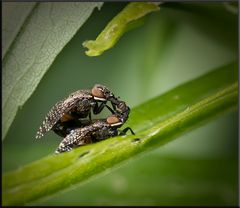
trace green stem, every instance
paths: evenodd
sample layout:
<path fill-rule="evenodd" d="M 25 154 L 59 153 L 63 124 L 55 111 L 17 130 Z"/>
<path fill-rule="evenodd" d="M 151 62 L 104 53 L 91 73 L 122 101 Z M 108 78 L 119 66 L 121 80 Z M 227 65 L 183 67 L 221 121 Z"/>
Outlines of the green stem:
<path fill-rule="evenodd" d="M 164 94 L 133 109 L 128 123 L 136 132 L 135 136 L 116 137 L 97 143 L 78 148 L 68 153 L 64 153 L 59 155 L 51 155 L 39 160 L 20 169 L 3 175 L 3 205 L 23 205 L 48 196 L 71 187 L 76 184 L 86 181 L 87 179 L 115 166 L 124 161 L 143 152 L 160 146 L 171 141 L 181 134 L 185 133 L 199 125 L 220 114 L 237 108 L 238 96 L 237 64 L 230 64 L 209 73 L 176 88 Z M 142 119 L 137 116 L 146 115 Z M 174 104 L 173 100 L 177 101 Z"/>

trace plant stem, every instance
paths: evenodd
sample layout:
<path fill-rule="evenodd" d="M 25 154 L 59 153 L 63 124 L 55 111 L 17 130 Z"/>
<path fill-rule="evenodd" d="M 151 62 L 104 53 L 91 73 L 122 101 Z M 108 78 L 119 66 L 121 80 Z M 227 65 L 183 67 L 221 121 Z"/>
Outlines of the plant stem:
<path fill-rule="evenodd" d="M 132 135 L 123 137 L 114 137 L 98 143 L 77 148 L 70 152 L 57 155 L 51 155 L 17 170 L 3 175 L 3 205 L 22 205 L 51 195 L 59 191 L 65 190 L 90 178 L 106 170 L 110 169 L 124 161 L 148 150 L 159 147 L 164 144 L 173 140 L 178 136 L 183 134 L 217 116 L 230 110 L 236 110 L 238 101 L 238 91 L 237 70 L 236 64 L 229 64 L 210 73 L 176 88 L 165 94 L 145 103 L 137 108 L 133 109 L 132 119 L 128 124 L 132 123 L 131 127 L 136 130 L 136 135 Z M 165 114 L 161 114 L 162 110 L 157 109 L 165 106 L 170 106 L 174 99 L 177 100 L 170 110 L 166 107 Z M 139 114 L 146 115 L 142 118 L 138 118 Z M 148 114 L 150 110 L 153 114 Z M 138 113 L 141 109 L 142 113 Z"/>

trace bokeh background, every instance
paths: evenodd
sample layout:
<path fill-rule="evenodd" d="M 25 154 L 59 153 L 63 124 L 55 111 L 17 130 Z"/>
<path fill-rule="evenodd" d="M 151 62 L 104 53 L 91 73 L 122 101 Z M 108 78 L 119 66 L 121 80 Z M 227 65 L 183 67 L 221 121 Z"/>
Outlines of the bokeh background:
<path fill-rule="evenodd" d="M 143 102 L 187 81 L 197 77 L 215 68 L 236 60 L 237 56 L 238 33 L 237 20 L 237 7 L 226 3 L 164 3 L 160 11 L 150 14 L 146 17 L 144 25 L 126 33 L 113 48 L 98 57 L 87 57 L 82 46 L 83 41 L 95 38 L 106 25 L 127 3 L 104 3 L 100 11 L 96 9 L 90 17 L 57 57 L 31 97 L 19 111 L 2 145 L 2 172 L 9 171 L 53 153 L 60 141 L 59 137 L 50 131 L 42 140 L 35 140 L 36 131 L 49 110 L 56 102 L 65 97 L 70 93 L 79 89 L 90 88 L 97 82 L 107 86 L 129 104 L 132 108 Z M 91 180 L 66 192 L 56 194 L 53 198 L 46 199 L 35 203 L 41 205 L 237 205 L 238 191 L 238 112 L 230 112 L 160 148 L 145 154 Z"/>

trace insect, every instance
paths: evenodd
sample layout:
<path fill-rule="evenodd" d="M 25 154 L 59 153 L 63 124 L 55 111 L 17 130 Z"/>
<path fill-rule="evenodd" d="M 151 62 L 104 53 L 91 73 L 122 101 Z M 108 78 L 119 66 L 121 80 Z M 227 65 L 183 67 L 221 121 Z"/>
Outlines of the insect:
<path fill-rule="evenodd" d="M 112 115 L 107 118 L 108 119 L 103 119 L 97 120 L 90 124 L 81 128 L 72 129 L 68 135 L 64 138 L 55 152 L 56 153 L 60 153 L 64 152 L 69 151 L 76 147 L 81 146 L 88 144 L 93 143 L 112 137 L 119 135 L 125 135 L 128 130 L 130 130 L 133 135 L 134 133 L 131 128 L 128 127 L 122 130 L 118 130 L 118 129 L 122 124 L 121 119 L 123 118 L 120 118 L 116 115 Z"/>
<path fill-rule="evenodd" d="M 66 122 L 62 122 L 61 120 L 56 123 L 53 128 L 53 131 L 62 137 L 66 137 L 70 132 L 73 128 L 74 129 L 86 126 L 91 123 L 90 121 L 85 119 L 80 121 L 76 119 L 68 120 Z M 124 101 L 122 101 L 115 97 L 112 97 L 110 100 L 112 104 L 114 110 L 114 114 L 116 114 L 118 118 L 118 123 L 112 124 L 121 127 L 126 121 L 130 112 L 130 108 L 128 107 Z"/>
<path fill-rule="evenodd" d="M 130 112 L 130 108 L 128 107 L 124 101 L 122 101 L 115 97 L 113 97 L 109 99 L 111 102 L 114 112 L 117 116 L 119 118 L 119 122 L 122 124 L 124 124 L 127 120 Z"/>
<path fill-rule="evenodd" d="M 130 127 L 128 127 L 122 130 L 117 130 L 127 121 L 130 111 L 130 109 L 125 102 L 114 96 L 114 94 L 105 86 L 97 84 L 90 90 L 79 90 L 71 94 L 63 100 L 55 104 L 49 112 L 39 129 L 35 138 L 41 138 L 48 130 L 53 130 L 55 133 L 64 138 L 55 153 L 59 153 L 69 151 L 73 148 L 79 146 L 100 141 L 101 140 L 118 135 L 125 135 L 129 129 L 133 135 L 134 133 Z M 91 116 L 91 108 L 94 114 L 100 113 L 106 106 L 113 115 L 103 119 L 92 121 Z M 106 103 L 111 101 L 112 109 Z M 89 116 L 89 120 L 85 119 Z"/>
<path fill-rule="evenodd" d="M 115 112 L 106 104 L 108 100 L 110 100 L 115 97 L 108 88 L 100 84 L 96 84 L 91 90 L 79 90 L 70 94 L 67 98 L 56 103 L 48 113 L 45 118 L 36 135 L 36 138 L 40 138 L 47 132 L 52 129 L 55 133 L 63 137 L 64 137 L 69 133 L 71 129 L 78 127 L 84 126 L 85 124 L 78 120 L 81 118 L 86 118 L 88 115 L 91 121 L 91 109 L 93 109 L 93 114 L 97 114 L 101 112 L 105 106 L 113 113 Z"/>

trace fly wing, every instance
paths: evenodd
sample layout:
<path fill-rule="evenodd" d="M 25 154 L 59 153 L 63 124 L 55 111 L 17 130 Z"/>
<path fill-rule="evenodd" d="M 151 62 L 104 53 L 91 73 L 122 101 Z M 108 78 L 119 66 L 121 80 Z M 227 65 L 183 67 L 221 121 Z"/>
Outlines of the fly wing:
<path fill-rule="evenodd" d="M 85 145 L 91 143 L 92 143 L 91 134 L 92 134 L 91 130 L 91 126 L 89 129 L 85 127 L 86 128 L 78 128 L 71 131 L 62 141 L 59 145 L 55 153 L 60 153 L 64 152 L 69 151 L 73 148 L 79 146 Z"/>
<path fill-rule="evenodd" d="M 45 118 L 36 135 L 36 138 L 40 138 L 47 132 L 52 129 L 53 126 L 62 118 L 64 114 L 69 112 L 74 108 L 76 107 L 77 102 L 83 98 L 86 93 L 86 96 L 90 96 L 84 91 L 78 91 L 76 92 L 71 94 L 69 97 L 62 101 L 60 101 L 54 105 Z"/>
<path fill-rule="evenodd" d="M 92 143 L 95 141 L 93 140 L 97 135 L 97 137 L 102 134 L 101 133 L 102 131 L 105 132 L 104 127 L 109 126 L 104 119 L 100 120 L 97 120 L 91 124 L 81 128 L 77 128 L 72 130 L 62 141 L 59 145 L 55 153 L 60 153 L 64 152 L 69 151 L 73 148 L 80 146 L 81 146 Z M 108 137 L 104 137 L 104 139 L 105 139 L 111 136 L 109 134 Z"/>

